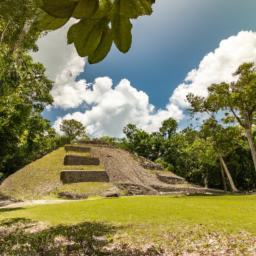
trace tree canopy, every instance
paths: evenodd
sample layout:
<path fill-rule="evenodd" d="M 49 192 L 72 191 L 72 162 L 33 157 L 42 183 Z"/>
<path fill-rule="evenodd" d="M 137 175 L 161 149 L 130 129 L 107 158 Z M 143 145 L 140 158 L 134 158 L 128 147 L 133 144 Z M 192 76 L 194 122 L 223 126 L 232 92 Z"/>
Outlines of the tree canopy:
<path fill-rule="evenodd" d="M 252 157 L 256 171 L 256 148 L 253 136 L 253 125 L 255 124 L 256 108 L 256 68 L 254 63 L 245 63 L 240 66 L 234 74 L 237 79 L 236 82 L 215 84 L 211 85 L 208 89 L 209 95 L 205 98 L 196 96 L 191 94 L 186 97 L 191 104 L 192 108 L 192 112 L 207 112 L 208 114 L 212 113 L 225 112 L 226 117 L 222 120 L 227 123 L 236 121 L 244 130 L 248 141 L 251 152 Z"/>
<path fill-rule="evenodd" d="M 87 136 L 86 135 L 86 129 L 81 122 L 77 121 L 73 119 L 69 119 L 71 120 L 63 120 L 63 121 L 60 127 L 61 131 L 68 137 L 70 141 L 72 141 L 79 138 Z"/>

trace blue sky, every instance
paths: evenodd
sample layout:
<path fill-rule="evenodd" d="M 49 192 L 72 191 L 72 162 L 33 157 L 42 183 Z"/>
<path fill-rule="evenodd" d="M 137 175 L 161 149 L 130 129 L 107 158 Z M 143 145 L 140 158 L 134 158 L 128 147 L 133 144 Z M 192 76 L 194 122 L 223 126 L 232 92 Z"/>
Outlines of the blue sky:
<path fill-rule="evenodd" d="M 188 93 L 187 86 L 185 80 L 191 70 L 198 69 L 190 84 L 192 91 L 205 93 L 208 85 L 213 82 L 230 81 L 230 75 L 239 64 L 245 61 L 253 61 L 256 56 L 256 19 L 255 15 L 256 1 L 248 0 L 156 0 L 153 15 L 142 17 L 133 22 L 133 46 L 127 54 L 121 54 L 114 46 L 104 62 L 94 65 L 84 64 L 84 61 L 68 54 L 71 48 L 64 48 L 56 43 L 60 37 L 57 32 L 55 37 L 48 36 L 42 41 L 38 59 L 45 64 L 48 72 L 60 68 L 56 74 L 62 74 L 59 79 L 53 76 L 56 86 L 53 96 L 56 101 L 55 108 L 44 112 L 44 116 L 56 124 L 56 119 L 60 121 L 64 118 L 74 118 L 82 122 L 96 135 L 108 134 L 114 136 L 120 136 L 123 125 L 132 122 L 148 130 L 153 130 L 157 128 L 163 119 L 170 116 L 176 118 L 183 126 L 189 123 L 188 118 L 184 117 L 179 110 L 186 107 L 183 103 L 182 94 Z M 87 89 L 84 94 L 83 89 L 100 77 L 108 77 L 112 79 L 113 83 L 106 79 L 99 81 L 91 91 Z M 71 71 L 67 69 L 74 70 L 73 82 L 62 80 Z M 100 96 L 101 100 L 96 100 L 98 93 L 104 91 L 107 86 L 108 93 Z M 125 99 L 131 90 L 136 90 L 131 93 L 134 97 Z M 66 57 L 58 63 L 57 55 Z M 124 78 L 129 80 L 119 86 L 119 82 Z M 253 31 L 246 34 L 237 34 L 241 31 Z M 140 115 L 144 118 L 143 123 L 137 119 Z M 72 101 L 71 105 L 62 103 L 62 99 L 67 102 Z M 220 44 L 224 39 L 228 39 L 226 44 Z M 218 71 L 222 80 L 218 81 Z M 112 108 L 105 105 L 108 101 Z M 207 56 L 211 51 L 214 56 Z M 137 105 L 139 101 L 146 103 Z M 128 108 L 134 108 L 129 113 Z M 206 75 L 212 78 L 207 80 Z M 231 36 L 236 36 L 232 40 Z M 117 124 L 118 128 L 114 129 Z"/>
<path fill-rule="evenodd" d="M 143 17 L 134 22 L 133 37 L 133 44 L 129 53 L 124 55 L 119 53 L 114 47 L 106 60 L 99 64 L 95 65 L 88 65 L 85 72 L 80 76 L 91 82 L 97 77 L 102 76 L 110 76 L 116 83 L 123 78 L 128 78 L 131 82 L 133 86 L 144 91 L 149 95 L 151 102 L 158 107 L 163 107 L 166 103 L 171 93 L 177 85 L 181 83 L 189 71 L 197 66 L 202 58 L 209 52 L 215 49 L 221 40 L 237 33 L 242 30 L 256 30 L 256 1 L 246 0 L 156 0 L 153 16 L 147 17 Z"/>

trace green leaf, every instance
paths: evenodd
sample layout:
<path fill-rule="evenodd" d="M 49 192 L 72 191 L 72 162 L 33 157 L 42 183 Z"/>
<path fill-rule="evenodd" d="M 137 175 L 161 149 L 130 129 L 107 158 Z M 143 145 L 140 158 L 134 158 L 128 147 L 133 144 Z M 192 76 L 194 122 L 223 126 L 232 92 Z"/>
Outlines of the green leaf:
<path fill-rule="evenodd" d="M 70 18 L 78 2 L 77 2 L 70 0 L 42 0 L 43 5 L 41 7 L 46 13 L 57 18 Z"/>
<path fill-rule="evenodd" d="M 77 50 L 78 54 L 82 57 L 88 56 L 94 52 L 98 46 L 101 40 L 102 33 L 105 28 L 107 23 L 107 19 L 97 20 L 88 19 L 84 19 L 79 22 L 80 23 L 75 24 L 69 29 L 68 34 L 68 43 L 74 43 Z"/>
<path fill-rule="evenodd" d="M 146 15 L 150 15 L 152 12 L 153 11 L 151 5 L 152 7 L 152 5 L 151 1 L 147 0 L 117 0 L 120 2 L 116 4 L 119 4 L 119 14 L 130 18 L 138 18 L 139 16 Z"/>
<path fill-rule="evenodd" d="M 69 19 L 70 18 L 56 18 L 47 14 L 48 13 L 42 13 L 39 18 L 38 20 L 39 24 L 38 26 L 40 30 L 44 31 L 51 30 L 55 30 L 63 26 Z"/>
<path fill-rule="evenodd" d="M 115 15 L 112 19 L 112 28 L 114 40 L 115 44 L 120 51 L 124 53 L 128 52 L 131 46 L 132 40 L 132 35 L 131 31 L 132 29 L 132 25 L 129 18 L 119 15 Z"/>
<path fill-rule="evenodd" d="M 112 6 L 111 0 L 100 0 L 98 9 L 94 15 L 93 18 L 98 18 L 96 19 L 103 18 L 105 16 L 107 16 L 110 12 L 112 8 L 113 4 Z"/>
<path fill-rule="evenodd" d="M 72 16 L 78 19 L 87 18 L 89 18 L 94 15 L 94 14 L 97 10 L 99 6 L 99 0 L 80 0 L 75 9 Z"/>
<path fill-rule="evenodd" d="M 99 62 L 105 58 L 109 52 L 111 48 L 113 42 L 113 38 L 111 30 L 107 27 L 103 32 L 100 43 L 99 44 L 95 51 L 89 56 L 88 60 L 90 64 L 94 64 Z"/>

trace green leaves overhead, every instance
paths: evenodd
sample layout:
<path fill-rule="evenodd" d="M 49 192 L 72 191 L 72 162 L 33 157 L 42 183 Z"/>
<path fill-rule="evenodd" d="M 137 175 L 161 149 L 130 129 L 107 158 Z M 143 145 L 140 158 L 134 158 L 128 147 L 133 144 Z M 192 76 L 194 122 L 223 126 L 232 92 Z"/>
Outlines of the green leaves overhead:
<path fill-rule="evenodd" d="M 124 16 L 117 14 L 112 20 L 112 28 L 114 39 L 115 44 L 120 51 L 124 53 L 128 52 L 131 46 L 132 40 L 132 36 L 131 32 L 132 28 L 132 23 L 131 25 L 130 19 Z"/>
<path fill-rule="evenodd" d="M 39 29 L 42 30 L 55 30 L 61 27 L 66 24 L 69 19 L 70 18 L 58 18 L 51 16 L 46 13 L 41 13 L 39 17 Z"/>
<path fill-rule="evenodd" d="M 43 3 L 42 8 L 45 12 L 54 17 L 59 18 L 70 18 L 72 15 L 74 10 L 77 5 L 78 2 L 77 1 L 67 0 L 42 0 Z"/>
<path fill-rule="evenodd" d="M 103 31 L 102 35 L 101 40 L 99 44 L 93 53 L 89 57 L 89 63 L 92 64 L 97 63 L 103 60 L 107 55 L 111 48 L 113 40 L 111 29 L 107 28 Z"/>
<path fill-rule="evenodd" d="M 151 4 L 152 6 L 152 1 L 144 0 L 118 0 L 117 2 L 116 0 L 116 5 L 119 6 L 119 14 L 126 17 L 131 18 L 137 18 L 140 16 L 145 15 L 149 15 L 152 13 L 152 9 Z"/>
<path fill-rule="evenodd" d="M 99 1 L 97 0 L 80 0 L 77 5 L 73 13 L 73 17 L 78 18 L 76 19 L 88 18 L 94 15 L 97 10 L 99 6 Z"/>
<path fill-rule="evenodd" d="M 74 43 L 79 55 L 82 57 L 88 56 L 92 55 L 100 43 L 103 30 L 107 28 L 107 20 L 103 18 L 103 19 L 100 20 L 96 19 L 95 20 L 91 19 L 84 19 L 79 22 L 80 23 L 75 24 L 69 29 L 68 34 L 68 43 Z"/>
<path fill-rule="evenodd" d="M 117 48 L 124 53 L 128 52 L 132 43 L 132 26 L 131 19 L 135 19 L 143 15 L 150 15 L 152 12 L 152 5 L 156 0 L 42 0 L 42 4 L 41 8 L 48 14 L 41 20 L 40 25 L 45 30 L 53 30 L 58 28 L 65 24 L 71 17 L 81 20 L 71 26 L 68 32 L 68 44 L 74 43 L 77 51 L 80 56 L 83 57 L 87 56 L 90 63 L 96 63 L 104 59 L 110 50 L 113 43 L 114 42 Z"/>

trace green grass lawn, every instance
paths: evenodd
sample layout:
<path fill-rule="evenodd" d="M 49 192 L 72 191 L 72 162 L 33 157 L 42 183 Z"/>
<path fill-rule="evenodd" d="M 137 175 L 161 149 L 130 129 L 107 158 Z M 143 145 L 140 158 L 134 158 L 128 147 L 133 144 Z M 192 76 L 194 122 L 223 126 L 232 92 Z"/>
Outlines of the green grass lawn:
<path fill-rule="evenodd" d="M 0 187 L 0 192 L 9 196 L 19 199 L 23 200 L 28 199 L 41 199 L 46 196 L 50 193 L 57 188 L 62 185 L 60 181 L 60 172 L 63 170 L 83 170 L 87 171 L 100 170 L 104 170 L 103 165 L 95 166 L 66 166 L 62 163 L 66 154 L 65 149 L 62 147 L 45 156 L 40 159 L 33 162 L 20 170 L 6 179 Z M 80 155 L 80 152 L 75 154 Z"/>
<path fill-rule="evenodd" d="M 46 223 L 50 226 L 67 225 L 65 226 L 78 225 L 82 223 L 104 223 L 118 229 L 112 237 L 114 241 L 130 243 L 138 246 L 142 244 L 151 242 L 161 246 L 174 249 L 175 243 L 179 243 L 181 248 L 202 241 L 206 244 L 208 240 L 217 239 L 220 244 L 228 239 L 227 245 L 231 245 L 238 250 L 246 250 L 252 242 L 251 237 L 256 237 L 256 196 L 200 196 L 184 197 L 162 196 L 140 196 L 136 197 L 124 197 L 117 199 L 102 199 L 67 203 L 55 205 L 43 205 L 14 210 L 0 210 L 0 221 L 5 221 L 8 219 L 21 218 Z"/>
<path fill-rule="evenodd" d="M 109 222 L 117 224 L 147 225 L 154 226 L 163 225 L 167 227 L 181 223 L 188 225 L 201 224 L 212 230 L 216 229 L 229 232 L 247 231 L 256 234 L 256 196 L 200 196 L 184 197 L 162 196 L 139 196 L 137 197 L 124 197 L 117 199 L 103 199 L 88 201 L 72 202 L 63 204 L 51 205 L 46 205 L 31 207 L 14 211 L 1 213 L 0 219 L 19 217 L 27 218 L 32 220 L 45 221 L 52 225 L 65 224 L 72 224 L 86 221 Z"/>

